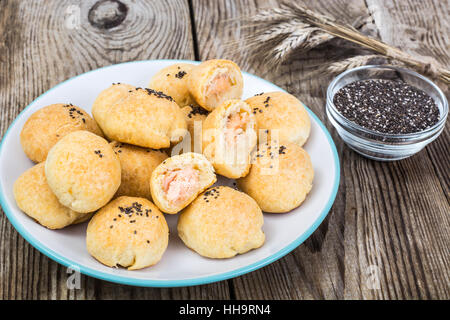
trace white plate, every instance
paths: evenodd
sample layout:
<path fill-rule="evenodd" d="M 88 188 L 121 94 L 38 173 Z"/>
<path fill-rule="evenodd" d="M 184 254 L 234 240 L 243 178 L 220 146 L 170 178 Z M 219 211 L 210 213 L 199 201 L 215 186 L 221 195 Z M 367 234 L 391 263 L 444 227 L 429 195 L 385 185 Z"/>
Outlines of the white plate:
<path fill-rule="evenodd" d="M 266 214 L 263 229 L 266 235 L 266 242 L 262 247 L 230 259 L 217 260 L 204 258 L 187 248 L 177 236 L 176 227 L 177 215 L 166 216 L 171 231 L 169 245 L 161 261 L 155 266 L 133 272 L 122 268 L 115 269 L 104 266 L 89 255 L 85 243 L 85 231 L 88 223 L 68 227 L 62 230 L 53 231 L 43 227 L 24 214 L 16 205 L 13 195 L 13 183 L 24 171 L 34 165 L 23 152 L 20 144 L 19 135 L 24 123 L 36 110 L 53 103 L 72 103 L 90 112 L 91 106 L 98 93 L 114 82 L 128 83 L 137 86 L 145 87 L 152 75 L 162 68 L 176 62 L 192 62 L 175 60 L 155 60 L 153 61 L 140 61 L 118 64 L 91 71 L 68 80 L 56 86 L 39 97 L 23 110 L 7 131 L 0 147 L 0 198 L 1 204 L 10 221 L 21 235 L 33 246 L 52 259 L 64 265 L 69 266 L 91 276 L 109 281 L 138 286 L 173 287 L 203 284 L 222 280 L 238 276 L 260 268 L 282 257 L 302 243 L 319 225 L 326 216 L 335 198 L 339 182 L 339 162 L 335 146 L 327 130 L 317 117 L 308 109 L 312 122 L 311 135 L 305 147 L 311 157 L 315 173 L 313 188 L 306 200 L 300 207 L 287 214 Z M 260 92 L 277 91 L 283 90 L 267 81 L 244 72 L 244 99 Z"/>

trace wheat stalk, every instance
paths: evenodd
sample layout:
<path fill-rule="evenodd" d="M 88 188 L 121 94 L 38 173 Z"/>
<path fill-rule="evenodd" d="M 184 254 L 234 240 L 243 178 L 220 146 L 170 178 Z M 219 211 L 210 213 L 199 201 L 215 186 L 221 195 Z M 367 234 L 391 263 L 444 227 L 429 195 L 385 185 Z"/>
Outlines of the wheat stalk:
<path fill-rule="evenodd" d="M 318 28 L 306 27 L 307 28 L 298 29 L 293 32 L 284 39 L 273 49 L 273 53 L 269 53 L 269 64 L 279 64 L 283 62 L 287 59 L 289 55 L 295 51 L 300 52 L 301 50 L 306 51 L 313 47 L 317 46 L 321 43 L 328 41 L 330 38 L 328 35 L 321 33 Z"/>
<path fill-rule="evenodd" d="M 374 60 L 377 59 L 385 58 L 384 56 L 380 55 L 359 55 L 336 62 L 329 64 L 326 68 L 327 71 L 333 74 L 338 74 L 343 72 L 347 70 L 362 66 L 369 64 L 369 62 Z"/>
<path fill-rule="evenodd" d="M 266 24 L 269 23 L 274 23 L 282 21 L 289 21 L 287 20 L 295 19 L 295 15 L 291 11 L 287 9 L 277 8 L 271 9 L 265 9 L 261 10 L 256 14 L 252 16 L 248 16 L 239 18 L 240 21 L 245 22 L 250 25 L 255 24 L 262 22 Z M 229 20 L 234 21 L 235 19 Z"/>
<path fill-rule="evenodd" d="M 252 49 L 255 58 L 263 58 L 268 64 L 277 66 L 284 62 L 293 52 L 305 52 L 333 39 L 338 38 L 346 40 L 375 52 L 377 54 L 352 57 L 329 65 L 326 71 L 335 73 L 338 69 L 344 71 L 356 66 L 360 66 L 377 57 L 383 57 L 391 63 L 404 65 L 413 68 L 419 72 L 440 80 L 448 84 L 450 83 L 450 70 L 446 69 L 431 57 L 425 57 L 413 56 L 383 42 L 365 35 L 351 25 L 337 22 L 334 18 L 323 15 L 308 9 L 296 3 L 283 3 L 282 8 L 268 9 L 260 11 L 256 15 L 242 18 L 241 21 L 245 23 L 244 29 L 253 28 L 262 32 L 252 34 L 244 38 L 245 48 Z"/>

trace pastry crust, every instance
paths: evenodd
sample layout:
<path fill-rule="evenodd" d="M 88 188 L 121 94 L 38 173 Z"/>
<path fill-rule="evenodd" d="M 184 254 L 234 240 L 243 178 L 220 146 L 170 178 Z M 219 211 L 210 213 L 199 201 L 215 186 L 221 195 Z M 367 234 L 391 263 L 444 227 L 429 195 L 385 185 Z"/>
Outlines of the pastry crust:
<path fill-rule="evenodd" d="M 46 180 L 44 169 L 45 163 L 41 162 L 26 171 L 18 178 L 14 184 L 13 190 L 15 199 L 18 206 L 22 211 L 42 225 L 50 229 L 60 229 L 72 224 L 77 223 L 89 218 L 90 214 L 76 212 L 62 205 L 58 200 L 49 187 Z"/>
<path fill-rule="evenodd" d="M 161 91 L 170 96 L 171 96 L 180 107 L 193 103 L 194 101 L 189 92 L 188 87 L 188 78 L 192 69 L 196 65 L 185 63 L 177 63 L 162 69 L 153 76 L 148 86 L 153 89 L 157 91 Z"/>
<path fill-rule="evenodd" d="M 226 177 L 234 179 L 242 177 L 246 175 L 250 168 L 250 154 L 256 144 L 255 118 L 251 112 L 248 104 L 240 100 L 228 100 L 211 112 L 203 123 L 202 140 L 203 153 L 213 165 L 217 173 Z M 237 115 L 246 121 L 240 128 L 234 131 L 235 134 L 233 139 L 229 139 L 228 134 L 233 134 L 233 130 L 228 126 Z"/>
<path fill-rule="evenodd" d="M 71 104 L 53 104 L 40 109 L 32 114 L 23 126 L 20 136 L 21 145 L 26 155 L 33 161 L 37 163 L 41 162 L 45 160 L 50 149 L 63 137 L 69 133 L 80 130 L 86 130 L 94 133 L 100 136 L 104 136 L 97 124 L 85 110 Z"/>
<path fill-rule="evenodd" d="M 93 117 L 101 127 L 105 120 L 108 114 L 110 107 L 123 99 L 128 95 L 130 91 L 135 90 L 134 86 L 128 84 L 118 83 L 113 83 L 111 86 L 101 92 L 97 97 L 92 106 L 92 113 Z"/>
<path fill-rule="evenodd" d="M 217 179 L 212 165 L 203 155 L 196 153 L 182 153 L 184 154 L 174 156 L 164 161 L 153 171 L 150 182 L 152 197 L 156 205 L 165 213 L 174 214 L 180 211 L 188 205 L 203 191 L 215 183 Z"/>
<path fill-rule="evenodd" d="M 209 113 L 209 112 L 201 107 L 193 105 L 189 105 L 182 108 L 181 110 L 185 116 L 185 118 L 189 135 L 187 133 L 182 141 L 176 145 L 172 147 L 169 153 L 171 157 L 172 156 L 188 152 L 202 153 L 202 133 L 203 123 Z"/>
<path fill-rule="evenodd" d="M 96 213 L 94 212 L 90 213 L 85 214 L 83 217 L 82 217 L 74 221 L 73 224 L 80 224 L 90 220 L 93 216 Z"/>
<path fill-rule="evenodd" d="M 239 66 L 232 61 L 219 59 L 216 59 L 205 61 L 193 68 L 188 78 L 188 87 L 191 94 L 199 105 L 207 110 L 211 111 L 227 100 L 232 99 L 239 99 L 242 97 L 243 89 L 243 79 Z"/>
<path fill-rule="evenodd" d="M 121 180 L 121 171 L 120 162 L 109 143 L 104 139 L 87 131 L 77 131 L 67 135 L 58 142 L 49 152 L 45 165 L 45 173 L 48 184 L 50 188 L 62 204 L 77 212 L 85 213 L 94 211 L 105 205 L 113 196 L 119 187 Z"/>
<path fill-rule="evenodd" d="M 163 215 L 153 203 L 146 199 L 134 197 L 127 197 L 123 196 L 112 201 L 107 205 L 98 211 L 89 223 L 87 230 L 86 241 L 88 252 L 96 259 L 102 263 L 110 267 L 122 266 L 132 270 L 141 269 L 155 264 L 160 260 L 168 245 L 169 231 L 167 223 Z"/>
<path fill-rule="evenodd" d="M 114 197 L 124 196 L 137 197 L 142 197 L 151 200 L 151 193 L 149 180 L 154 169 L 167 158 L 167 154 L 162 150 L 157 150 L 135 146 L 114 141 L 114 142 L 109 143 L 119 158 L 121 166 L 121 184 Z"/>
<path fill-rule="evenodd" d="M 270 92 L 254 96 L 245 101 L 249 104 L 256 119 L 256 124 L 258 131 L 261 130 L 269 129 L 269 136 L 278 137 L 278 141 L 282 142 L 286 141 L 295 143 L 301 147 L 309 137 L 311 124 L 309 116 L 303 104 L 293 95 L 283 92 Z"/>
<path fill-rule="evenodd" d="M 263 214 L 255 201 L 250 197 L 243 193 L 228 187 L 213 187 L 204 192 L 185 209 L 181 212 L 177 227 L 179 236 L 187 246 L 201 255 L 210 258 L 229 258 L 234 256 L 262 246 L 265 240 L 265 236 L 261 229 L 263 224 Z"/>
<path fill-rule="evenodd" d="M 178 106 L 171 97 L 159 92 L 149 89 L 136 88 L 122 99 L 110 107 L 107 115 L 104 119 L 100 119 L 100 124 L 106 136 L 111 140 L 117 141 L 154 149 L 168 148 L 171 143 L 175 144 L 183 138 L 187 131 L 187 126 L 183 114 Z"/>
<path fill-rule="evenodd" d="M 294 143 L 289 142 L 285 142 L 278 146 L 265 146 L 259 145 L 259 150 L 254 154 L 252 167 L 248 175 L 237 181 L 238 187 L 254 199 L 264 212 L 281 213 L 288 212 L 297 207 L 305 200 L 306 196 L 311 191 L 314 174 L 313 167 L 309 155 L 305 150 Z"/>

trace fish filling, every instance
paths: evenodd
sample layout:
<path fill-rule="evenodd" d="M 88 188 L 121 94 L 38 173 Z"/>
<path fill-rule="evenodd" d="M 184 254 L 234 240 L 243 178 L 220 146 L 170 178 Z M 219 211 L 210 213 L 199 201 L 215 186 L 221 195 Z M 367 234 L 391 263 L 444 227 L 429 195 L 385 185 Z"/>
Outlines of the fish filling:
<path fill-rule="evenodd" d="M 239 138 L 244 136 L 246 127 L 249 121 L 249 117 L 247 113 L 244 112 L 242 113 L 237 112 L 230 115 L 227 120 L 226 125 L 226 141 L 228 145 L 232 145 L 236 143 Z"/>
<path fill-rule="evenodd" d="M 187 200 L 200 189 L 200 180 L 199 171 L 192 167 L 187 167 L 185 168 L 172 170 L 165 174 L 163 181 L 162 188 L 169 203 L 176 204 L 174 205 L 181 204 Z"/>
<path fill-rule="evenodd" d="M 209 83 L 207 88 L 206 93 L 209 96 L 213 96 L 217 98 L 227 91 L 232 87 L 233 83 L 233 82 L 228 74 L 223 72 L 220 72 L 215 75 Z"/>

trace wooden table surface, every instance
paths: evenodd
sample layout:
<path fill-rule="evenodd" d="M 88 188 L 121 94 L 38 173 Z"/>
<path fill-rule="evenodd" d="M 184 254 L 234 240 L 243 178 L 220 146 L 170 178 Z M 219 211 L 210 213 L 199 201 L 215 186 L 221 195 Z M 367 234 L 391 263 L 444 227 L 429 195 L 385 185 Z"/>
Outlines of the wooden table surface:
<path fill-rule="evenodd" d="M 417 155 L 402 161 L 386 163 L 371 161 L 360 156 L 345 146 L 327 120 L 324 110 L 326 89 L 330 78 L 300 79 L 307 69 L 329 61 L 329 56 L 349 55 L 336 49 L 310 52 L 305 56 L 294 57 L 277 72 L 263 72 L 261 66 L 239 47 L 229 48 L 223 43 L 242 38 L 238 23 L 223 25 L 224 20 L 255 12 L 258 8 L 279 6 L 278 1 L 232 0 L 148 0 L 144 1 L 122 0 L 128 10 L 111 21 L 103 10 L 105 3 L 98 5 L 98 16 L 87 14 L 97 1 L 55 0 L 0 0 L 0 131 L 2 135 L 20 111 L 41 94 L 66 79 L 93 69 L 126 61 L 153 59 L 176 59 L 203 60 L 213 58 L 231 58 L 245 70 L 275 83 L 298 97 L 315 112 L 331 132 L 337 146 L 341 163 L 341 182 L 335 203 L 327 218 L 308 240 L 288 255 L 267 267 L 237 278 L 208 285 L 182 288 L 140 288 L 109 283 L 82 275 L 80 290 L 69 290 L 66 285 L 67 269 L 35 250 L 16 232 L 4 214 L 0 214 L 0 299 L 324 299 L 450 299 L 450 245 L 449 169 L 450 158 L 448 125 L 439 138 Z M 304 1 L 307 6 L 350 22 L 361 16 L 370 16 L 373 20 L 364 28 L 384 41 L 412 53 L 432 56 L 448 67 L 450 63 L 450 3 L 445 0 L 404 0 L 400 1 L 366 0 L 339 1 L 316 0 Z"/>

